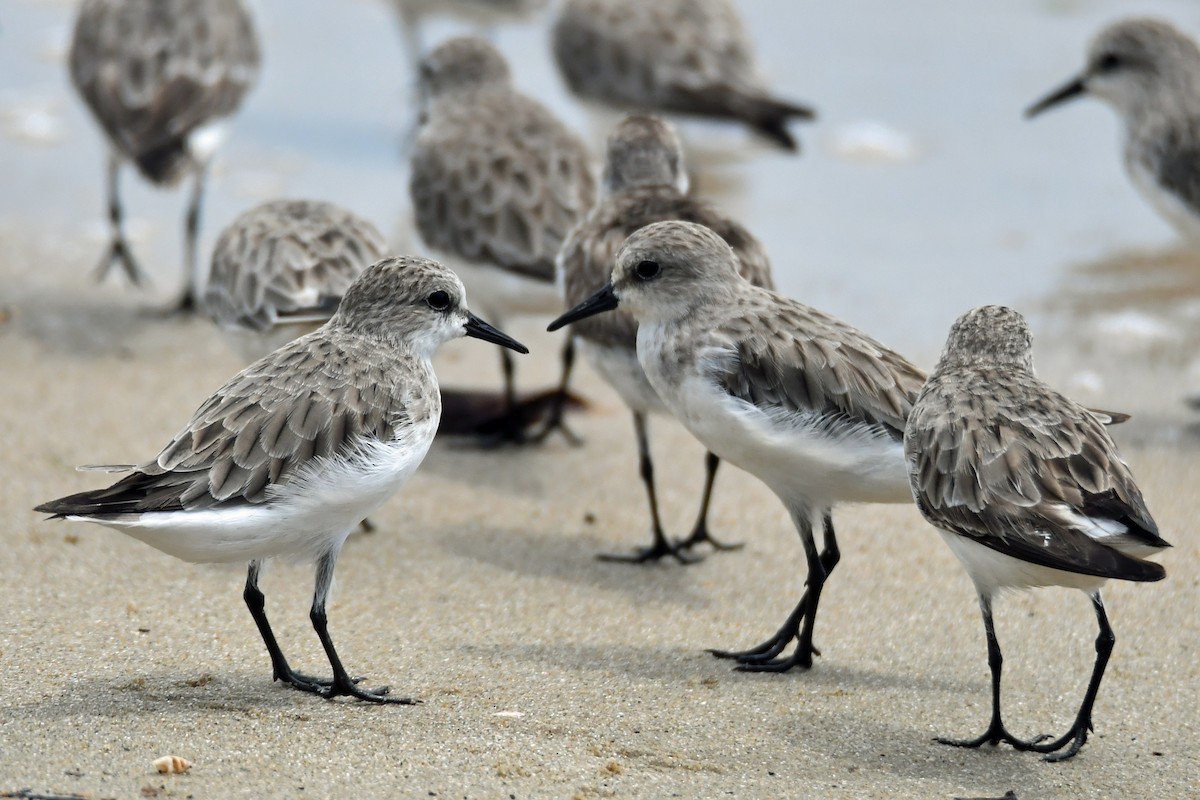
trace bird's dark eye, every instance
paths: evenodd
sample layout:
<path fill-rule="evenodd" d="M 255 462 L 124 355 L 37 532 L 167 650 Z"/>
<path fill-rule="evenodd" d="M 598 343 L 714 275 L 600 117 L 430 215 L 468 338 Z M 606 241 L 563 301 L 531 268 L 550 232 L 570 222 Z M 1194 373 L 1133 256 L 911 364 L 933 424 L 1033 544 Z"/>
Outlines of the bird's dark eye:
<path fill-rule="evenodd" d="M 635 268 L 635 273 L 638 278 L 642 280 L 651 280 L 658 276 L 660 272 L 660 266 L 656 261 L 644 260 L 637 264 Z"/>
<path fill-rule="evenodd" d="M 1122 66 L 1122 59 L 1117 55 L 1109 52 L 1098 61 L 1097 66 L 1098 70 L 1104 72 L 1109 72 L 1117 69 Z"/>
<path fill-rule="evenodd" d="M 444 311 L 449 308 L 451 300 L 449 293 L 440 289 L 430 294 L 427 299 L 427 304 L 436 311 Z"/>

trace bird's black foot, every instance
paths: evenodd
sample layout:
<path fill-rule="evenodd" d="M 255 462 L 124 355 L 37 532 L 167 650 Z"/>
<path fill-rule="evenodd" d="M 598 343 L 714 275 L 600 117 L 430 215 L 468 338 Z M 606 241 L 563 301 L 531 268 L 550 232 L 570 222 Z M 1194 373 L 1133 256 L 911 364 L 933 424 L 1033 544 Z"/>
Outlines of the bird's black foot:
<path fill-rule="evenodd" d="M 716 551 L 735 551 L 744 548 L 744 542 L 724 543 L 712 537 L 709 532 L 706 525 L 701 524 L 697 526 L 687 538 L 676 543 L 675 547 L 682 550 L 688 550 L 703 543 L 707 543 Z"/>
<path fill-rule="evenodd" d="M 565 410 L 569 397 L 565 392 L 559 392 L 557 396 L 552 398 L 546 419 L 542 425 L 530 438 L 531 442 L 540 444 L 554 432 L 560 433 L 571 446 L 577 447 L 583 445 L 583 439 L 568 427 L 565 417 Z"/>
<path fill-rule="evenodd" d="M 602 553 L 597 555 L 598 559 L 604 562 L 642 564 L 660 560 L 665 557 L 672 557 L 682 564 L 693 564 L 703 560 L 703 556 L 696 556 L 683 551 L 676 545 L 671 544 L 664 538 L 657 538 L 653 544 L 648 547 L 639 549 L 629 554 L 622 554 Z"/>
<path fill-rule="evenodd" d="M 809 669 L 812 665 L 812 657 L 820 654 L 820 650 L 810 643 L 797 642 L 797 646 L 791 655 L 782 658 L 778 657 L 793 640 L 799 640 L 798 624 L 792 629 L 793 620 L 789 619 L 785 627 L 763 643 L 747 650 L 733 651 L 709 649 L 709 653 L 719 658 L 735 660 L 739 665 L 735 670 L 750 672 L 785 672 L 793 668 Z"/>
<path fill-rule="evenodd" d="M 993 720 L 988 730 L 978 737 L 971 739 L 955 739 L 944 737 L 936 737 L 934 741 L 941 744 L 961 748 L 978 748 L 985 744 L 994 746 L 1003 742 L 1020 751 L 1036 750 L 1040 742 L 1051 737 L 1047 735 L 1040 735 L 1031 740 L 1022 740 L 1010 734 L 999 720 Z"/>
<path fill-rule="evenodd" d="M 803 648 L 797 647 L 789 657 L 761 660 L 742 659 L 734 670 L 744 672 L 755 672 L 778 673 L 787 672 L 793 668 L 810 669 L 813 663 L 813 655 L 819 655 L 819 651 L 815 647 Z"/>
<path fill-rule="evenodd" d="M 479 437 L 479 445 L 485 449 L 494 449 L 506 446 L 523 446 L 533 441 L 528 432 L 529 422 L 523 410 L 518 406 L 500 415 L 479 424 L 476 429 Z"/>
<path fill-rule="evenodd" d="M 1044 760 L 1050 762 L 1058 762 L 1067 760 L 1076 756 L 1086 742 L 1088 734 L 1092 729 L 1090 721 L 1077 722 L 1068 732 L 1058 739 L 1043 744 L 1042 741 L 1051 737 L 1044 735 L 1032 741 L 1028 750 L 1044 754 Z"/>
<path fill-rule="evenodd" d="M 414 704 L 420 702 L 410 698 L 395 698 L 389 696 L 390 688 L 386 686 L 371 690 L 357 688 L 362 679 L 358 677 L 327 680 L 315 678 L 289 669 L 284 675 L 276 674 L 276 678 L 297 690 L 315 694 L 328 699 L 340 696 L 348 696 L 369 702 L 399 704 Z"/>
<path fill-rule="evenodd" d="M 375 525 L 369 518 L 365 518 L 360 521 L 359 528 L 360 533 L 365 534 L 375 533 L 376 529 Z"/>
<path fill-rule="evenodd" d="M 133 256 L 127 241 L 122 237 L 117 237 L 112 240 L 108 251 L 101 259 L 94 272 L 95 280 L 99 282 L 103 281 L 115 265 L 120 267 L 134 286 L 140 287 L 148 283 L 147 275 Z"/>

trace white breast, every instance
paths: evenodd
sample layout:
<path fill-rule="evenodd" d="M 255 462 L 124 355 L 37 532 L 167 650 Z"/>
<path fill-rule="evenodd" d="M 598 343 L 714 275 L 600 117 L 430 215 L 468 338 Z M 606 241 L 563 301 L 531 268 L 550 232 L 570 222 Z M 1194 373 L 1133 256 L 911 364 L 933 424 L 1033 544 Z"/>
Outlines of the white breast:
<path fill-rule="evenodd" d="M 680 375 L 668 372 L 678 367 L 662 358 L 660 334 L 644 326 L 639 329 L 639 358 L 651 383 L 673 414 L 712 452 L 760 478 L 787 502 L 829 507 L 838 502 L 868 502 L 899 503 L 912 501 L 902 443 L 867 425 L 829 429 L 818 415 L 791 414 L 773 415 L 728 394 L 703 373 L 706 359 L 724 357 L 724 353 L 696 353 L 694 364 L 688 364 Z"/>
<path fill-rule="evenodd" d="M 616 347 L 601 345 L 580 338 L 578 343 L 579 349 L 600 374 L 619 394 L 632 411 L 640 413 L 667 413 L 667 409 L 649 381 L 637 358 L 636 352 L 626 347 Z"/>
<path fill-rule="evenodd" d="M 1172 225 L 1178 233 L 1194 244 L 1200 244 L 1200 216 L 1177 195 L 1163 187 L 1158 178 L 1137 159 L 1126 160 L 1127 168 L 1133 183 L 1142 195 L 1168 223 Z"/>

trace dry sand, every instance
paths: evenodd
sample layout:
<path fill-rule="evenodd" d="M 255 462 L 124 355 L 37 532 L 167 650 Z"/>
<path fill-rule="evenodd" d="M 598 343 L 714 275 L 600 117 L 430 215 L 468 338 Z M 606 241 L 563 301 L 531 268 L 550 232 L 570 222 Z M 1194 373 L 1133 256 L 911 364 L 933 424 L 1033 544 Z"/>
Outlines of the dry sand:
<path fill-rule="evenodd" d="M 737 674 L 703 648 L 750 646 L 775 629 L 799 596 L 802 550 L 780 504 L 755 480 L 732 468 L 720 474 L 713 531 L 748 546 L 685 568 L 671 562 L 642 568 L 597 562 L 595 552 L 640 546 L 649 536 L 627 413 L 586 367 L 577 385 L 597 406 L 572 422 L 587 445 L 483 453 L 448 442 L 438 443 L 412 482 L 374 518 L 379 532 L 350 539 L 339 562 L 330 629 L 350 670 L 425 702 L 412 708 L 329 702 L 272 684 L 267 656 L 241 599 L 242 569 L 187 565 L 108 529 L 40 519 L 34 503 L 102 483 L 104 476 L 72 471 L 75 464 L 137 460 L 157 452 L 202 398 L 240 366 L 204 320 L 166 321 L 140 314 L 137 295 L 83 281 L 93 243 L 30 244 L 9 229 L 0 239 L 3 321 L 0 325 L 0 543 L 0 793 L 25 789 L 98 798 L 177 797 L 908 797 L 1128 798 L 1196 797 L 1199 782 L 1200 664 L 1196 450 L 1140 417 L 1119 435 L 1172 550 L 1165 555 L 1170 579 L 1150 586 L 1112 585 L 1106 595 L 1118 642 L 1096 709 L 1096 734 L 1077 759 L 1054 766 L 1004 747 L 962 752 L 931 743 L 934 734 L 974 735 L 984 728 L 990 708 L 984 642 L 972 587 L 947 548 L 911 507 L 846 507 L 837 517 L 844 557 L 825 595 L 816 639 L 824 654 L 811 671 L 777 675 Z M 1006 721 L 1018 734 L 1062 731 L 1073 717 L 1091 667 L 1095 627 L 1088 601 L 1078 592 L 1047 590 L 1002 600 L 997 625 L 1005 652 Z M 326 665 L 307 618 L 313 576 L 309 565 L 278 563 L 262 582 L 277 634 L 297 667 L 321 673 Z M 665 419 L 652 430 L 667 523 L 678 534 L 690 527 L 701 480 L 701 449 Z M 494 348 L 473 340 L 452 346 L 438 365 L 444 383 L 489 384 L 498 372 Z M 523 385 L 551 382 L 558 342 L 529 322 L 511 330 L 536 350 L 520 364 Z M 190 774 L 160 777 L 151 762 L 170 753 L 194 762 Z"/>

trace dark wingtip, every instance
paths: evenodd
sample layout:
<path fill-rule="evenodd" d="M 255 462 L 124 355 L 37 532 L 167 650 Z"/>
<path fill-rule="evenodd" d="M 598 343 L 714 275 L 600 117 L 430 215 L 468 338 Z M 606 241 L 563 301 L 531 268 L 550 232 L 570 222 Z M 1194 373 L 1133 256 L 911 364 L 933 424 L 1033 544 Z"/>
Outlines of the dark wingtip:
<path fill-rule="evenodd" d="M 790 152 L 799 152 L 800 144 L 787 128 L 788 122 L 794 119 L 805 121 L 816 120 L 817 112 L 809 106 L 770 98 L 757 98 L 750 103 L 749 119 L 755 130 L 768 139 Z"/>

